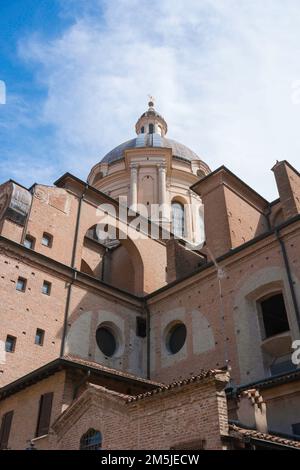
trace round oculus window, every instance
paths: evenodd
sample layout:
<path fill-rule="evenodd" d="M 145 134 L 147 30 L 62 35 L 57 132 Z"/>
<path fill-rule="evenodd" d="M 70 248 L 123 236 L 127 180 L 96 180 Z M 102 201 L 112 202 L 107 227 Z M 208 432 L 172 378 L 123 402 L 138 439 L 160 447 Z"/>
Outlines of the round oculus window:
<path fill-rule="evenodd" d="M 99 348 L 105 356 L 112 357 L 115 352 L 117 348 L 117 344 L 116 339 L 112 331 L 108 328 L 103 326 L 104 327 L 99 327 L 96 333 L 96 338 L 97 344 Z"/>
<path fill-rule="evenodd" d="M 179 323 L 179 324 L 174 325 L 171 329 L 167 337 L 167 347 L 169 351 L 173 354 L 175 354 L 181 350 L 186 340 L 186 336 L 187 332 L 186 327 L 183 323 Z"/>

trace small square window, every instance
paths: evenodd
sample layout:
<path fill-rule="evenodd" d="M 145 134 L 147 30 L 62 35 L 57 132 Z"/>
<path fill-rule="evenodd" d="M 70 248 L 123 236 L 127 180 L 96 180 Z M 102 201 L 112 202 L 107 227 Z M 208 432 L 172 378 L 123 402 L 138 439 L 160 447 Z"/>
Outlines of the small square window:
<path fill-rule="evenodd" d="M 5 344 L 5 351 L 11 353 L 13 353 L 15 351 L 16 341 L 16 337 L 15 337 L 8 335 L 7 336 Z"/>
<path fill-rule="evenodd" d="M 38 345 L 42 346 L 44 342 L 45 331 L 41 329 L 37 329 L 36 331 L 35 340 L 35 344 Z"/>
<path fill-rule="evenodd" d="M 32 237 L 28 235 L 25 238 L 24 242 L 24 246 L 27 248 L 32 249 L 34 249 L 35 243 L 35 239 Z"/>
<path fill-rule="evenodd" d="M 51 248 L 52 244 L 53 238 L 50 234 L 44 233 L 43 234 L 42 241 L 42 245 L 47 247 Z"/>
<path fill-rule="evenodd" d="M 27 280 L 21 277 L 19 277 L 16 284 L 16 290 L 20 291 L 21 292 L 25 292 L 26 288 Z"/>
<path fill-rule="evenodd" d="M 142 317 L 138 316 L 137 318 L 136 316 L 136 335 L 143 338 L 147 336 L 147 334 L 146 327 L 147 329 L 146 323 L 146 319 Z"/>
<path fill-rule="evenodd" d="M 47 281 L 44 281 L 42 287 L 42 293 L 46 295 L 50 295 L 51 289 L 51 283 Z"/>

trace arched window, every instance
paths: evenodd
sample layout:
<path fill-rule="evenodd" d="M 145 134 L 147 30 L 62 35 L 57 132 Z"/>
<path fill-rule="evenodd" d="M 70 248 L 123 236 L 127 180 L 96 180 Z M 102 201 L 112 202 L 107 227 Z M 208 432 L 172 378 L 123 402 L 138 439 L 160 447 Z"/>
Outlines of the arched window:
<path fill-rule="evenodd" d="M 144 134 L 144 130 L 145 130 L 143 125 L 141 128 L 141 133 Z"/>
<path fill-rule="evenodd" d="M 184 237 L 184 227 L 185 223 L 184 218 L 184 207 L 181 203 L 177 202 L 173 202 L 172 205 L 172 230 L 175 236 L 180 238 Z"/>
<path fill-rule="evenodd" d="M 152 134 L 154 133 L 154 124 L 149 124 L 149 133 Z"/>
<path fill-rule="evenodd" d="M 80 450 L 100 450 L 102 447 L 102 437 L 101 432 L 93 429 L 90 429 L 81 437 L 80 442 Z"/>

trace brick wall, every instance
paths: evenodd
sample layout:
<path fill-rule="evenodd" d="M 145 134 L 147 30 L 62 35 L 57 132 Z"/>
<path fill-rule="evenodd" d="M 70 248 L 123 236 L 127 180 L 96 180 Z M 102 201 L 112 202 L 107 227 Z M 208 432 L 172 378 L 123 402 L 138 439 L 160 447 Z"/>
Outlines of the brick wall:
<path fill-rule="evenodd" d="M 297 170 L 294 169 L 289 163 L 285 161 L 281 161 L 276 164 L 272 169 L 275 176 L 282 207 L 285 219 L 288 219 L 295 216 L 300 213 L 300 176 Z"/>
<path fill-rule="evenodd" d="M 198 254 L 187 249 L 176 240 L 172 239 L 167 242 L 167 277 L 168 283 L 172 282 L 185 276 L 193 272 L 205 263 L 205 258 Z"/>
<path fill-rule="evenodd" d="M 0 280 L 1 314 L 0 331 L 1 350 L 2 354 L 7 334 L 17 338 L 14 353 L 6 353 L 4 360 L 0 365 L 0 385 L 6 384 L 50 361 L 59 356 L 61 344 L 62 330 L 66 298 L 66 284 L 64 280 L 45 268 L 37 267 L 15 253 L 7 252 L 3 245 L 0 249 L 0 267 L 1 273 Z M 45 331 L 43 346 L 35 345 L 35 336 L 37 328 Z M 16 290 L 16 284 L 19 277 L 26 279 L 26 291 L 22 292 Z M 51 283 L 51 290 L 50 295 L 46 295 L 41 292 L 44 280 Z"/>
<path fill-rule="evenodd" d="M 65 372 L 61 371 L 52 376 L 32 385 L 0 402 L 0 421 L 4 414 L 8 411 L 14 410 L 13 418 L 8 445 L 9 448 L 15 450 L 23 450 L 29 445 L 28 440 L 35 438 L 39 408 L 39 403 L 41 395 L 50 392 L 54 393 L 52 406 L 51 423 L 61 414 L 64 405 L 70 404 L 72 399 L 72 388 L 67 388 L 65 382 Z M 43 449 L 48 447 L 48 437 L 36 439 L 35 447 Z"/>
<path fill-rule="evenodd" d="M 152 378 L 161 381 L 170 381 L 191 374 L 196 374 L 202 368 L 222 367 L 227 357 L 232 368 L 232 376 L 237 383 L 261 379 L 265 376 L 262 357 L 261 346 L 263 335 L 259 325 L 256 299 L 273 292 L 283 291 L 291 332 L 291 338 L 295 339 L 299 338 L 299 331 L 290 289 L 279 243 L 273 235 L 221 261 L 220 265 L 225 271 L 225 277 L 221 280 L 222 298 L 220 295 L 219 284 L 215 267 L 204 270 L 186 280 L 152 296 L 148 300 L 151 316 L 151 362 Z M 282 231 L 291 268 L 295 291 L 300 306 L 300 264 L 297 253 L 300 249 L 300 227 L 299 223 Z M 187 326 L 187 339 L 182 349 L 177 354 L 171 354 L 166 347 L 168 328 L 175 321 L 182 321 Z"/>
<path fill-rule="evenodd" d="M 192 441 L 205 441 L 204 449 L 222 449 L 221 434 L 226 435 L 228 430 L 226 399 L 224 393 L 218 390 L 213 380 L 204 380 L 203 382 L 193 385 L 180 388 L 132 403 L 126 404 L 123 398 L 112 396 L 103 390 L 97 390 L 82 396 L 59 422 L 54 425 L 54 431 L 58 435 L 51 438 L 51 448 L 78 450 L 81 436 L 91 428 L 100 431 L 103 437 L 103 449 L 152 449 L 165 450 L 185 444 Z"/>

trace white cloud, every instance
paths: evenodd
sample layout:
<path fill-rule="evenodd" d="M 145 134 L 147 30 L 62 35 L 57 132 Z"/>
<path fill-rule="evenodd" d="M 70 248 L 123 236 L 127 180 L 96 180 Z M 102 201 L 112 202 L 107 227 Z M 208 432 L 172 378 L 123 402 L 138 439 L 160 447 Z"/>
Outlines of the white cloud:
<path fill-rule="evenodd" d="M 145 109 L 147 93 L 152 93 L 157 99 L 157 107 L 167 120 L 169 127 L 169 136 L 183 142 L 201 155 L 212 168 L 224 164 L 268 198 L 277 197 L 271 169 L 276 159 L 285 158 L 299 168 L 300 143 L 299 132 L 300 105 L 293 100 L 293 83 L 300 79 L 300 32 L 299 27 L 300 9 L 298 0 L 228 0 L 224 1 L 214 0 L 133 0 L 93 1 L 93 9 L 85 9 L 82 0 L 64 0 L 64 14 L 74 15 L 74 22 L 61 37 L 49 43 L 35 36 L 20 45 L 21 57 L 37 67 L 39 78 L 49 91 L 41 111 L 44 124 L 54 126 L 55 134 L 53 145 L 64 168 L 85 178 L 91 166 L 113 147 L 134 136 L 134 122 Z"/>

